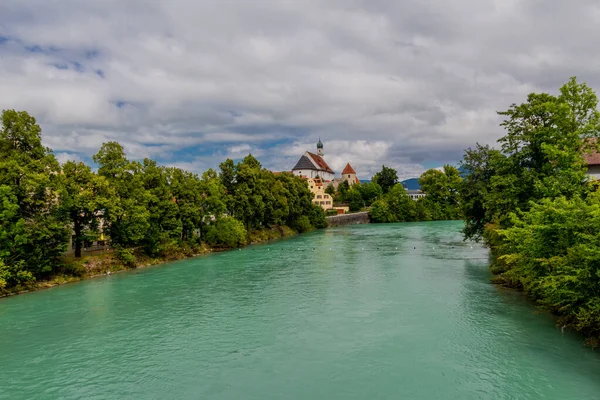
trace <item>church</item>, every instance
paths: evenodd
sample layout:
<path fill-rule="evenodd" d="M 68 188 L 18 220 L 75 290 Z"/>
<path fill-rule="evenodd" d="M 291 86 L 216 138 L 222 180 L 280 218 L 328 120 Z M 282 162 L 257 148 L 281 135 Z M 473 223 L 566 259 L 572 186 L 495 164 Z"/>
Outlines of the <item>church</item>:
<path fill-rule="evenodd" d="M 323 158 L 323 144 L 320 139 L 317 145 L 317 154 L 306 151 L 301 157 L 292 170 L 292 174 L 308 178 L 321 178 L 325 181 L 330 181 L 334 179 L 334 172 L 325 161 Z"/>
<path fill-rule="evenodd" d="M 317 145 L 317 154 L 306 151 L 300 158 L 292 170 L 292 174 L 307 179 L 308 184 L 311 191 L 314 195 L 313 203 L 320 205 L 323 209 L 329 209 L 333 208 L 333 199 L 324 190 L 329 186 L 333 186 L 336 190 L 340 183 L 346 181 L 349 186 L 360 183 L 355 171 L 348 162 L 342 173 L 341 178 L 335 178 L 335 174 L 324 159 L 323 144 L 319 138 Z"/>

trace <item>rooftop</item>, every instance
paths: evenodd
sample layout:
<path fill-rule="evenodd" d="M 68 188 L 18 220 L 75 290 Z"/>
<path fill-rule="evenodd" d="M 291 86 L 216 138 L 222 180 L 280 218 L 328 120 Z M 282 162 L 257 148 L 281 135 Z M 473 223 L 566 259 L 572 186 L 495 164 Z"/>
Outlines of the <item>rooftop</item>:
<path fill-rule="evenodd" d="M 348 174 L 352 174 L 356 175 L 356 173 L 355 171 L 349 163 L 347 163 L 347 164 L 343 171 L 342 170 L 342 175 Z"/>

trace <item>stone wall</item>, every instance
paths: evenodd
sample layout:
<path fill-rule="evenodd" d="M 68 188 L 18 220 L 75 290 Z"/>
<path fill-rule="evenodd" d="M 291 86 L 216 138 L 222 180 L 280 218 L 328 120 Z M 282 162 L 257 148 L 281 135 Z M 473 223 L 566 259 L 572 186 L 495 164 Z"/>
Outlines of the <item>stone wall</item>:
<path fill-rule="evenodd" d="M 357 213 L 352 213 L 326 217 L 328 222 L 328 227 L 342 226 L 360 224 L 366 224 L 370 222 L 369 219 L 368 212 L 359 212 Z"/>

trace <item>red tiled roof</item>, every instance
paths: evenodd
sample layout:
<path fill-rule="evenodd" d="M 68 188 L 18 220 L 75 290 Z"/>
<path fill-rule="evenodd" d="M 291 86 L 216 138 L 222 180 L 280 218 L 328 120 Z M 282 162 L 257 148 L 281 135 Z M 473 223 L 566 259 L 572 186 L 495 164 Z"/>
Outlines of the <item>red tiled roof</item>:
<path fill-rule="evenodd" d="M 600 165 L 600 153 L 595 152 L 590 154 L 589 153 L 585 154 L 584 158 L 588 166 L 589 165 Z"/>
<path fill-rule="evenodd" d="M 600 153 L 596 152 L 597 151 L 593 151 L 590 153 L 585 153 L 584 155 L 584 159 L 588 166 L 589 165 L 600 165 Z M 589 143 L 593 144 L 596 142 L 596 138 L 589 138 L 591 139 L 587 139 L 583 140 Z"/>
<path fill-rule="evenodd" d="M 321 156 L 315 154 L 310 152 L 307 152 L 319 167 L 327 172 L 334 174 L 333 170 L 331 169 Z"/>
<path fill-rule="evenodd" d="M 347 164 L 343 171 L 342 170 L 342 175 L 348 174 L 352 174 L 356 175 L 356 173 L 354 169 L 353 169 L 349 163 L 347 163 Z"/>

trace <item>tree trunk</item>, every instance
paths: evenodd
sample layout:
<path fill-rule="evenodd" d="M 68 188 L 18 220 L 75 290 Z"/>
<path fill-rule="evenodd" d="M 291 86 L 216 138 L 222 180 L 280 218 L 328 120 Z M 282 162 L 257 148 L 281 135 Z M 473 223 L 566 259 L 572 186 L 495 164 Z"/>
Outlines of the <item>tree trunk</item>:
<path fill-rule="evenodd" d="M 75 242 L 75 257 L 77 258 L 81 258 L 82 254 L 81 253 L 82 247 L 81 234 L 82 228 L 80 222 L 78 218 L 76 218 L 74 222 Z"/>

